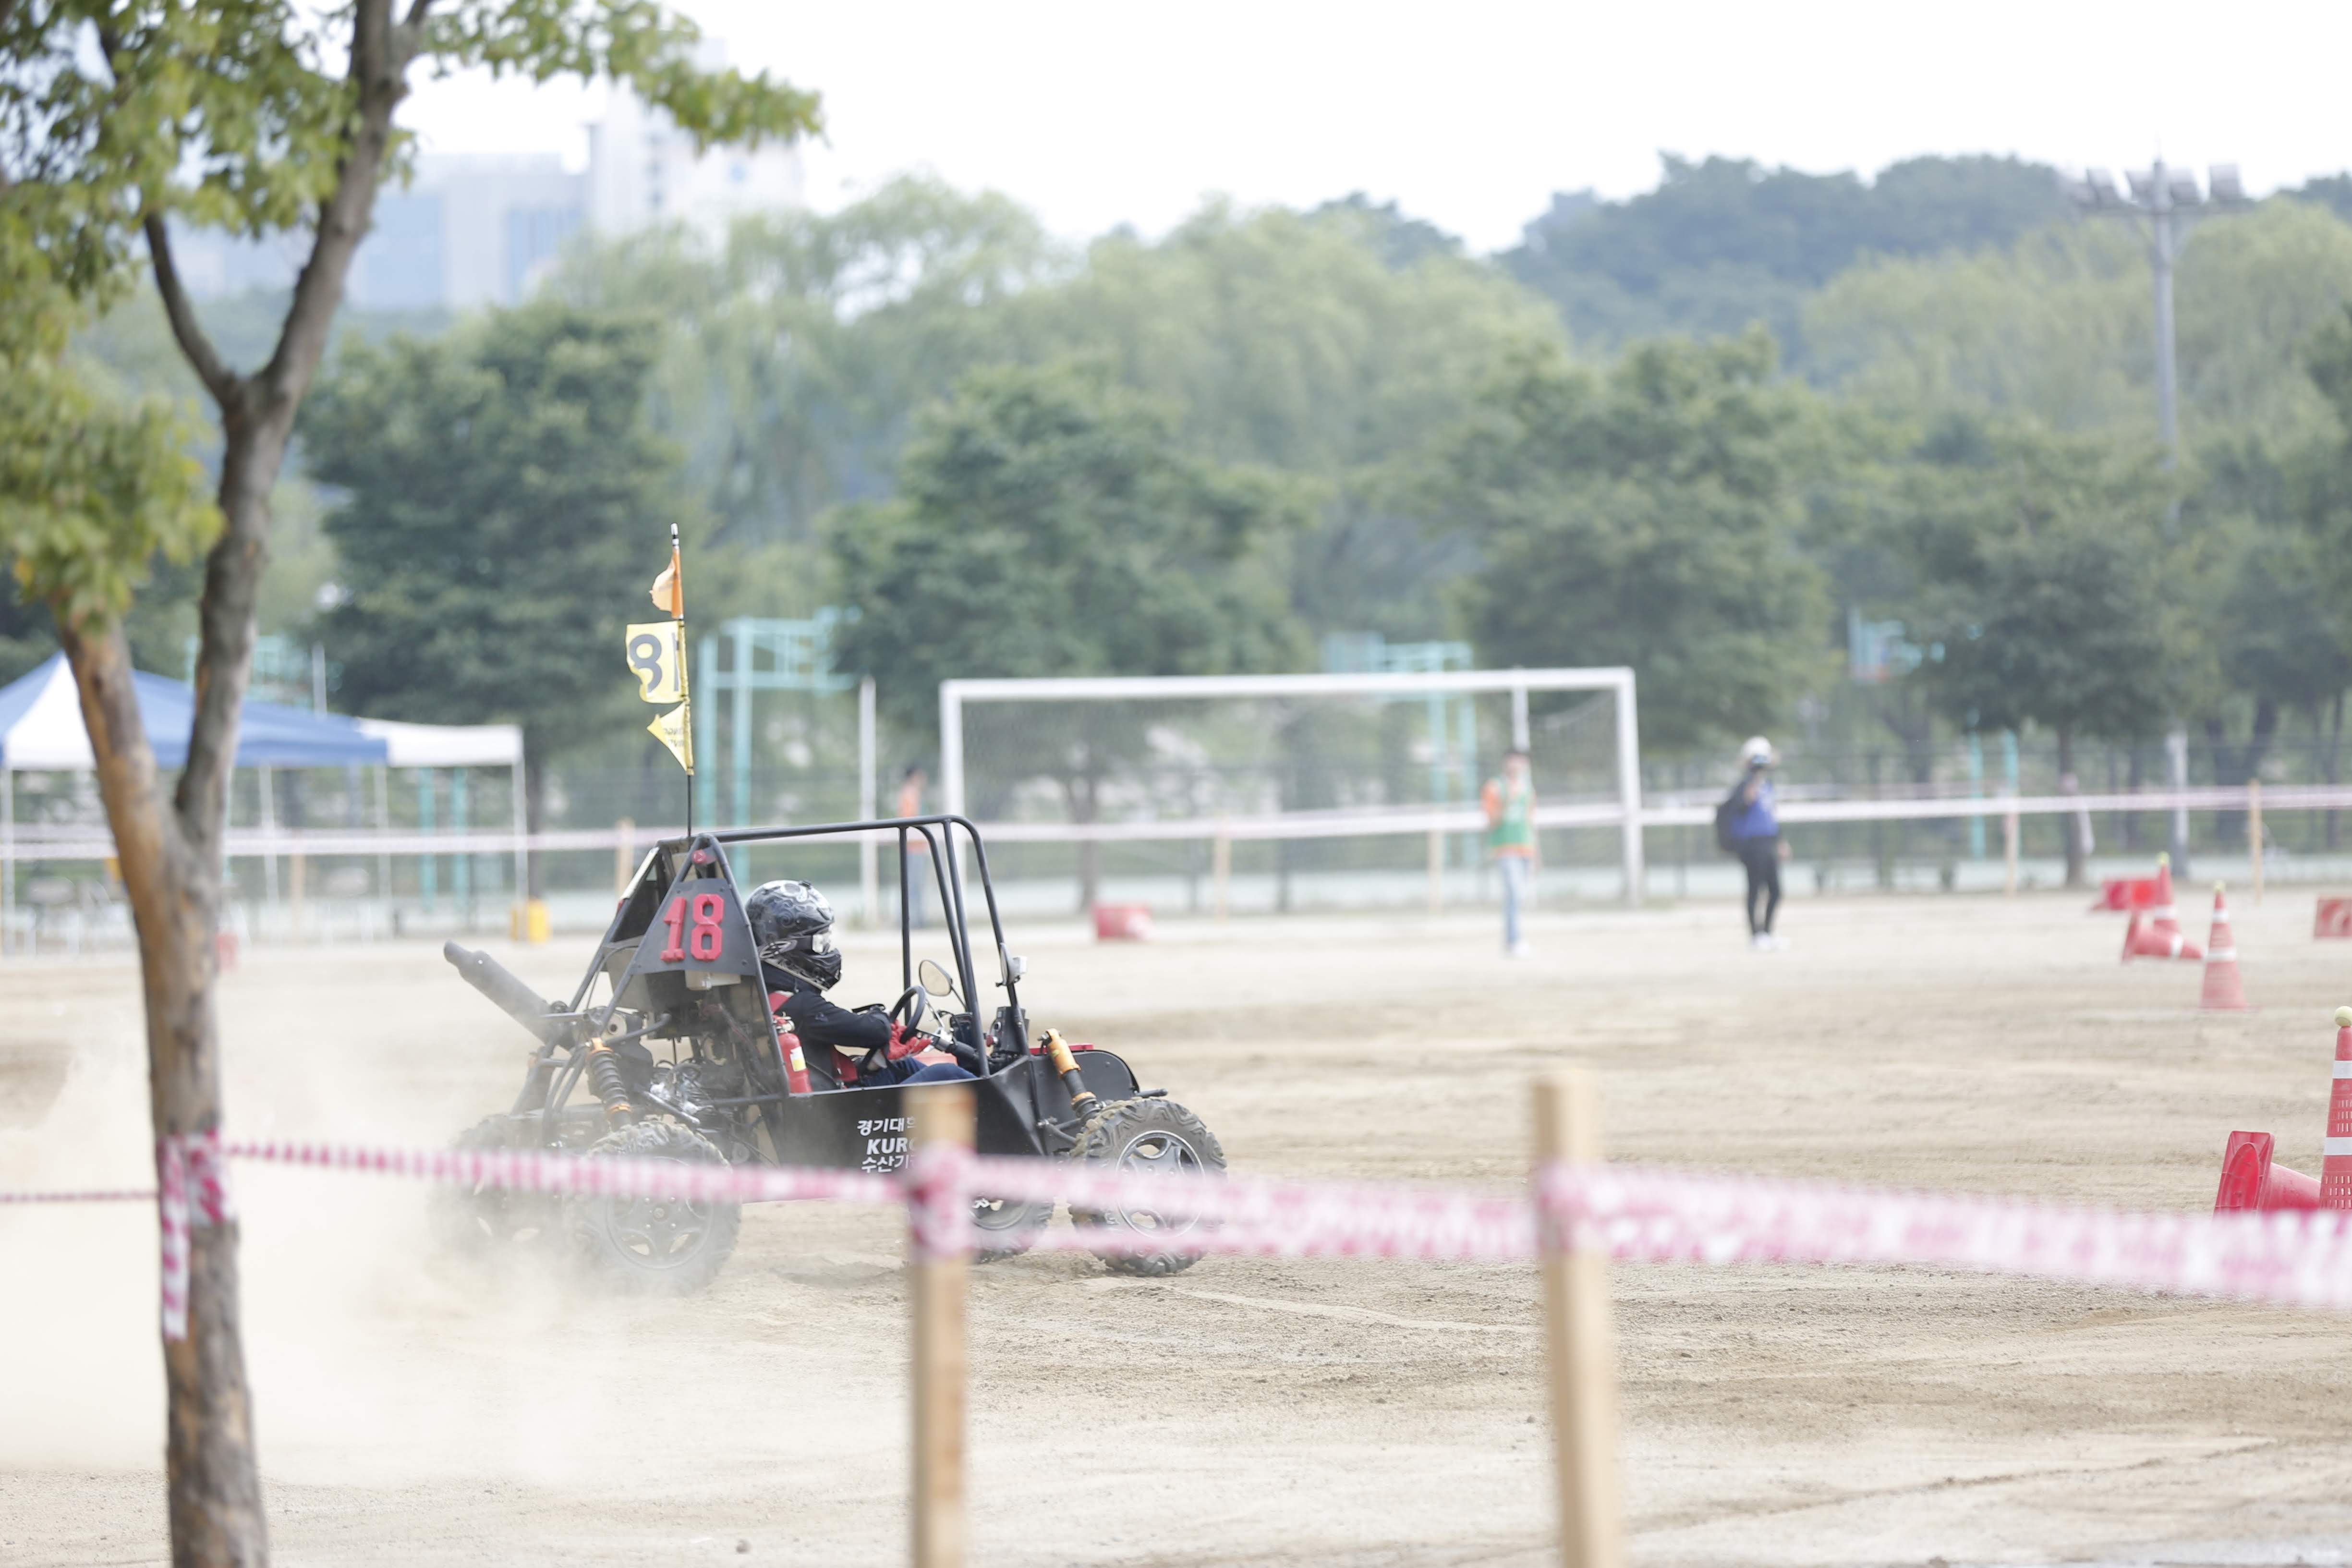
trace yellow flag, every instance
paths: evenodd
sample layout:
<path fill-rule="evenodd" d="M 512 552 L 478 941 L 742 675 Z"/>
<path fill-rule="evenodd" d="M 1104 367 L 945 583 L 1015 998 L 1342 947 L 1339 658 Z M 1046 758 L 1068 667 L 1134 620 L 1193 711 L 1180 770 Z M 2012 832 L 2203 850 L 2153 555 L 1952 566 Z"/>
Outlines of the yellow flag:
<path fill-rule="evenodd" d="M 683 616 L 682 572 L 677 551 L 674 549 L 670 563 L 654 581 L 650 590 L 651 600 L 656 608 L 675 617 Z"/>
<path fill-rule="evenodd" d="M 658 716 L 647 725 L 647 730 L 667 747 L 689 776 L 694 773 L 691 739 L 688 706 L 682 705 Z"/>
<path fill-rule="evenodd" d="M 683 652 L 677 621 L 627 625 L 625 644 L 627 665 L 639 680 L 641 700 L 650 703 L 667 704 L 685 701 Z"/>

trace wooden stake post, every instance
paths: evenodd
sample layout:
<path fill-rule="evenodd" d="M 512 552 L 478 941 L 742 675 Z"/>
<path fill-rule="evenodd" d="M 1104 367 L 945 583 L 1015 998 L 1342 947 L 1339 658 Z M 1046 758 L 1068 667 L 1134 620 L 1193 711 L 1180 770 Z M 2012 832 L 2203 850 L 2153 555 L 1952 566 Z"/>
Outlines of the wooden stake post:
<path fill-rule="evenodd" d="M 2018 890 L 2021 823 L 2013 800 L 2003 817 L 2005 875 L 2005 893 L 2013 898 Z"/>
<path fill-rule="evenodd" d="M 1623 1561 L 1617 1460 L 1616 1371 L 1603 1258 L 1596 1248 L 1574 1247 L 1575 1238 L 1538 1215 L 1546 1339 L 1563 1568 L 1621 1568 Z M 1538 1164 L 1598 1164 L 1601 1160 L 1596 1095 L 1589 1074 L 1577 1071 L 1538 1079 L 1535 1097 Z"/>
<path fill-rule="evenodd" d="M 2263 882 L 2263 837 L 2261 780 L 2253 779 L 2248 783 L 2248 837 L 2251 863 L 2251 878 L 2254 902 L 2259 905 L 2262 901 Z"/>
<path fill-rule="evenodd" d="M 912 1381 L 912 1562 L 915 1568 L 961 1568 L 966 1557 L 966 1303 L 968 1255 L 961 1249 L 937 1253 L 924 1245 L 926 1193 L 919 1187 L 911 1196 L 909 1246 L 913 1329 Z M 909 1164 L 919 1171 L 925 1149 L 945 1144 L 971 1151 L 974 1142 L 975 1106 L 971 1089 L 958 1083 L 912 1089 L 904 1096 L 910 1108 Z M 960 1223 L 965 1218 L 959 1202 L 954 1214 L 933 1216 Z"/>

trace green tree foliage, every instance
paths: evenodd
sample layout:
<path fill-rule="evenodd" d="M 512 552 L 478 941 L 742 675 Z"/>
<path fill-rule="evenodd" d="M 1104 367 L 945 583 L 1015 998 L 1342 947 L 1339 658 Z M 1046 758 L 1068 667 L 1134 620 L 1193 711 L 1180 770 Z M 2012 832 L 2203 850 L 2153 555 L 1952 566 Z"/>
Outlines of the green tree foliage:
<path fill-rule="evenodd" d="M 1214 464 L 1187 453 L 1161 414 L 1094 369 L 1050 366 L 976 372 L 924 419 L 902 462 L 897 500 L 846 510 L 830 531 L 843 584 L 863 617 L 843 632 L 843 664 L 872 674 L 893 721 L 911 735 L 933 731 L 939 682 L 955 677 L 1211 674 L 1296 667 L 1306 654 L 1282 598 L 1279 554 L 1303 520 L 1296 487 L 1261 472 Z M 1094 821 L 1104 780 L 1145 745 L 1142 720 L 1118 710 L 1087 705 L 1047 716 L 1029 741 L 1036 773 L 1061 785 L 1074 821 Z M 1080 902 L 1093 903 L 1097 861 L 1090 844 L 1081 853 Z"/>
<path fill-rule="evenodd" d="M 1586 195 L 1556 197 L 1550 212 L 1528 226 L 1521 244 L 1500 258 L 1516 276 L 1556 303 L 1579 342 L 1612 345 L 1664 331 L 1727 335 L 1760 321 L 1803 363 L 1801 316 L 1804 296 L 1865 256 L 1917 256 L 2003 245 L 2066 211 L 2051 169 L 2003 157 L 1919 158 L 1892 164 L 1867 184 L 1852 174 L 1817 175 L 1718 156 L 1695 162 L 1666 154 L 1659 187 L 1622 203 L 1600 203 Z"/>
<path fill-rule="evenodd" d="M 1604 372 L 1570 364 L 1554 353 L 1523 355 L 1483 398 L 1474 421 L 1449 444 L 1427 483 L 1433 514 L 1466 530 L 1485 557 L 1467 592 L 1465 608 L 1483 665 L 1633 665 L 1640 679 L 1643 744 L 1667 752 L 1766 727 L 1825 669 L 1828 621 L 1819 569 L 1799 551 L 1805 482 L 1818 445 L 1811 398 L 1775 380 L 1772 343 L 1759 331 L 1707 346 L 1673 340 L 1638 346 Z"/>
<path fill-rule="evenodd" d="M 2072 772 L 2080 739 L 2133 740 L 2156 732 L 2184 695 L 2188 678 L 2180 647 L 2191 639 L 2164 581 L 2168 552 L 2162 535 L 2167 490 L 2147 447 L 1956 420 L 1940 428 L 1923 448 L 1893 524 L 1918 585 L 1905 619 L 1927 657 L 1914 674 L 1938 710 L 1965 731 L 1988 731 L 2042 725 L 2054 733 L 2062 772 Z M 2069 885 L 2081 882 L 2083 848 L 2068 835 Z"/>
<path fill-rule="evenodd" d="M 1906 410 L 1930 424 L 1947 416 L 2027 417 L 2055 432 L 2155 428 L 2152 285 L 2143 241 L 2124 223 L 2066 223 L 2029 235 L 2006 250 L 1865 261 L 1833 279 L 1805 309 L 1805 333 L 1815 379 L 1873 406 Z M 2182 432 L 2190 444 L 2252 430 L 2291 442 L 2325 425 L 2327 409 L 2301 365 L 2304 342 L 2352 298 L 2352 227 L 2315 206 L 2274 201 L 2250 214 L 2211 220 L 2192 230 L 2176 277 Z"/>
<path fill-rule="evenodd" d="M 977 371 L 923 420 L 901 463 L 897 499 L 847 509 L 829 533 L 845 587 L 865 614 L 842 634 L 842 661 L 873 675 L 897 721 L 919 734 L 932 729 L 938 682 L 948 678 L 1217 673 L 1285 668 L 1304 654 L 1280 596 L 1277 562 L 1301 515 L 1296 489 L 1265 473 L 1210 463 L 1186 452 L 1162 414 L 1089 369 L 1051 366 Z"/>
<path fill-rule="evenodd" d="M 622 625 L 645 605 L 641 588 L 665 556 L 677 468 L 676 452 L 649 428 L 642 388 L 660 349 L 658 329 L 649 318 L 585 313 L 552 302 L 493 313 L 446 339 L 350 345 L 315 393 L 302 427 L 313 474 L 347 493 L 324 523 L 341 555 L 345 596 L 322 623 L 343 667 L 343 695 L 360 712 L 425 722 L 518 722 L 525 729 L 529 818 L 541 821 L 545 760 L 609 731 L 622 717 L 627 685 L 618 664 Z"/>
<path fill-rule="evenodd" d="M 1063 274 L 1070 265 L 1030 214 L 999 195 L 962 195 L 934 180 L 908 176 L 832 215 L 787 208 L 739 223 L 715 255 L 682 230 L 658 233 L 567 256 L 552 290 L 579 305 L 657 310 L 671 326 L 654 388 L 659 425 L 679 444 L 719 540 L 744 544 L 810 541 L 826 507 L 884 493 L 914 410 L 944 395 L 964 370 L 1003 354 L 995 312 L 1005 299 Z"/>
<path fill-rule="evenodd" d="M 1034 219 L 999 196 L 961 197 L 932 183 L 908 180 L 831 216 L 787 213 L 739 227 L 715 258 L 676 237 L 573 258 L 561 284 L 569 299 L 653 305 L 677 323 L 657 383 L 660 421 L 688 448 L 689 468 L 729 540 L 802 539 L 826 506 L 885 495 L 914 409 L 942 396 L 972 366 L 1085 360 L 1171 411 L 1181 444 L 1211 461 L 1276 467 L 1317 480 L 1323 495 L 1315 527 L 1295 554 L 1294 605 L 1315 630 L 1370 628 L 1429 637 L 1447 629 L 1435 583 L 1463 563 L 1454 545 L 1424 536 L 1390 494 L 1396 461 L 1460 418 L 1492 364 L 1513 346 L 1562 341 L 1552 314 L 1491 268 L 1460 258 L 1444 237 L 1389 209 L 1347 201 L 1311 215 L 1212 206 L 1158 243 L 1113 234 L 1077 257 L 1048 244 Z"/>
<path fill-rule="evenodd" d="M 1288 587 L 1294 607 L 1310 632 L 1370 629 L 1399 637 L 1439 637 L 1448 630 L 1442 584 L 1469 564 L 1456 540 L 1422 529 L 1397 496 L 1403 461 L 1467 414 L 1477 389 L 1504 358 L 1534 346 L 1564 346 L 1551 314 L 1486 267 L 1434 252 L 1399 268 L 1394 226 L 1374 213 L 1344 205 L 1311 218 L 1279 210 L 1246 213 L 1213 205 L 1155 245 L 1115 234 L 1091 247 L 1084 272 L 1058 289 L 1026 295 L 1011 305 L 1017 352 L 1034 362 L 1076 354 L 1106 362 L 1118 380 L 1177 410 L 1185 445 L 1216 461 L 1263 465 L 1311 478 L 1322 489 L 1313 528 L 1296 543 Z"/>
<path fill-rule="evenodd" d="M 155 569 L 194 560 L 218 532 L 219 513 L 204 496 L 205 473 L 190 453 L 191 429 L 178 406 L 166 398 L 120 396 L 102 372 L 75 361 L 68 346 L 88 309 L 52 278 L 30 235 L 0 208 L 0 553 L 27 604 L 0 609 L 0 676 L 13 679 L 54 649 L 53 615 L 70 624 L 102 626 L 121 622 Z"/>

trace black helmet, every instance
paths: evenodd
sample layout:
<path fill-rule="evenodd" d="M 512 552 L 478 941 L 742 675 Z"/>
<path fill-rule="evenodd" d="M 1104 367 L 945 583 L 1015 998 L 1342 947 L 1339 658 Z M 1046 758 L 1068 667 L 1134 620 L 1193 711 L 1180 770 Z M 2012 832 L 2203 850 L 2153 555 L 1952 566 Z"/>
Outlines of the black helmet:
<path fill-rule="evenodd" d="M 761 885 L 746 900 L 745 910 L 761 960 L 824 990 L 840 979 L 843 961 L 833 939 L 834 911 L 824 893 L 805 882 L 776 879 Z"/>

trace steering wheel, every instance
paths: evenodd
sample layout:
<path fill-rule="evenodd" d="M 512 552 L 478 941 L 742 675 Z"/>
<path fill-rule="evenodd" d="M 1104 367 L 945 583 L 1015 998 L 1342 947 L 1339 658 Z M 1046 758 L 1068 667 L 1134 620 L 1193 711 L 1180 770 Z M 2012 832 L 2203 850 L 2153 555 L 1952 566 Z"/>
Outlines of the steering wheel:
<path fill-rule="evenodd" d="M 900 1025 L 906 1033 L 919 1033 L 921 1024 L 929 1012 L 929 993 L 919 983 L 908 987 L 887 1010 L 886 1016 Z"/>

